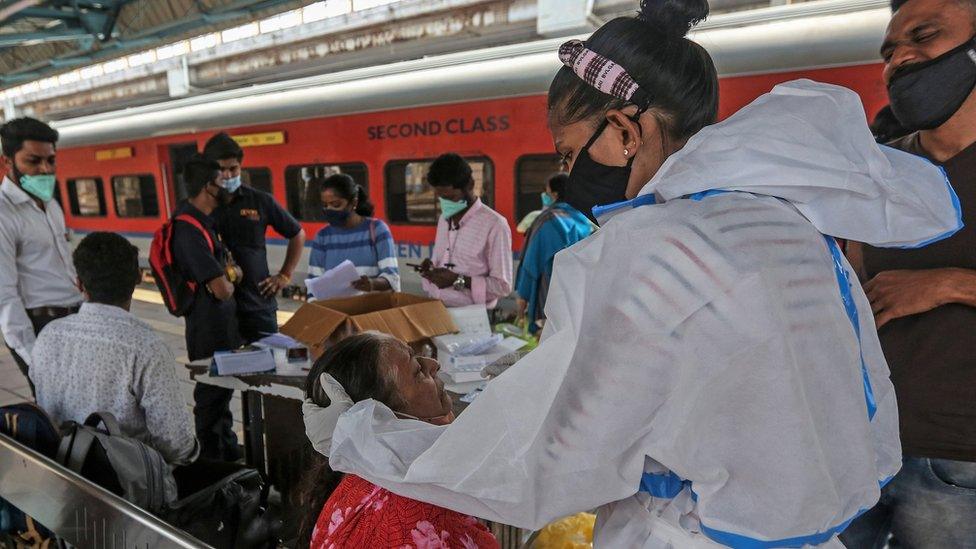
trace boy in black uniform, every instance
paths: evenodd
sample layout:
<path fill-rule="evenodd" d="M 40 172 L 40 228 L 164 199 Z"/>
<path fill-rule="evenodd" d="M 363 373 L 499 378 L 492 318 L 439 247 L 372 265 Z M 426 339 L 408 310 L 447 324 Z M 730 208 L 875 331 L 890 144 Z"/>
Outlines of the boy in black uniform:
<path fill-rule="evenodd" d="M 228 256 L 215 231 L 215 221 L 212 214 L 226 198 L 226 192 L 220 182 L 220 169 L 216 163 L 196 154 L 187 164 L 184 171 L 189 198 L 178 206 L 174 215 L 187 214 L 195 218 L 209 234 L 210 242 L 198 228 L 186 222 L 175 222 L 172 244 L 175 261 L 186 279 L 196 282 L 198 286 L 193 305 L 185 320 L 186 344 L 189 360 L 198 360 L 212 356 L 215 351 L 232 350 L 241 345 L 236 315 L 235 290 L 233 282 L 240 279 L 240 269 L 228 262 Z M 217 460 L 237 461 L 241 456 L 229 406 L 233 394 L 232 390 L 198 383 L 194 389 L 194 412 L 196 429 L 201 448 L 200 457 Z"/>
<path fill-rule="evenodd" d="M 227 134 L 222 132 L 213 136 L 204 146 L 204 157 L 218 163 L 221 171 L 221 184 L 229 194 L 229 202 L 220 206 L 215 214 L 218 232 L 244 273 L 235 295 L 240 334 L 246 342 L 254 342 L 265 334 L 278 332 L 276 317 L 277 304 L 276 294 L 289 284 L 302 253 L 306 236 L 299 223 L 267 193 L 242 184 L 241 176 L 242 148 Z M 267 258 L 265 234 L 269 225 L 279 234 L 289 241 L 283 265 L 276 275 L 270 275 Z"/>

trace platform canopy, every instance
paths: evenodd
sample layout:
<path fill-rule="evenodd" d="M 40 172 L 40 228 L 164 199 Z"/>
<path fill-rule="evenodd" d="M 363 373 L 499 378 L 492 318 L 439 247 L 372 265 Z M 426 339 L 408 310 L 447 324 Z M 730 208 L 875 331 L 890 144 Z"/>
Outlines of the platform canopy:
<path fill-rule="evenodd" d="M 312 2 L 297 0 L 0 0 L 0 87 L 41 78 L 70 69 L 87 66 L 97 61 L 139 51 L 183 37 L 224 29 L 252 20 L 306 5 Z"/>

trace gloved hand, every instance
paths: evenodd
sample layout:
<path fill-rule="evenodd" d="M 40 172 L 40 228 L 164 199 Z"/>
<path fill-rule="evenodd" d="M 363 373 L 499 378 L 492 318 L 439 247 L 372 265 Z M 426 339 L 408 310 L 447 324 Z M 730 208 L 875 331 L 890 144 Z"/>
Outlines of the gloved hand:
<path fill-rule="evenodd" d="M 314 399 L 305 399 L 302 408 L 306 433 L 314 449 L 321 454 L 327 457 L 329 456 L 333 434 L 340 416 L 346 411 L 352 407 L 354 403 L 339 382 L 329 374 L 323 373 L 320 377 L 313 395 Z M 319 404 L 325 404 L 324 408 Z"/>

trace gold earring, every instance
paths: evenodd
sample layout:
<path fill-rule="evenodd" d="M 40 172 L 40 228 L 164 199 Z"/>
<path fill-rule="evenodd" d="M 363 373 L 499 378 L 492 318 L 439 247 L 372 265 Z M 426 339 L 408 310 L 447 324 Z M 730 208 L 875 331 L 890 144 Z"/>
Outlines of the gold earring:
<path fill-rule="evenodd" d="M 629 150 L 625 148 L 623 152 L 625 157 L 629 156 Z"/>

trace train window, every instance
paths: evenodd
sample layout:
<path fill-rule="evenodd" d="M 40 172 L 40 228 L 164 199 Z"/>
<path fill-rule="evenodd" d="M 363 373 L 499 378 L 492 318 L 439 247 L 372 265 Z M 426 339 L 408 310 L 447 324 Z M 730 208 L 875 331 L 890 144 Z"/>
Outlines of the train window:
<path fill-rule="evenodd" d="M 79 178 L 67 180 L 67 186 L 71 213 L 75 216 L 97 217 L 106 215 L 106 209 L 102 178 Z"/>
<path fill-rule="evenodd" d="M 270 168 L 257 167 L 255 168 L 242 168 L 242 179 L 243 183 L 253 188 L 267 193 L 272 194 L 272 176 Z"/>
<path fill-rule="evenodd" d="M 541 193 L 545 191 L 546 182 L 550 175 L 563 170 L 564 166 L 559 155 L 555 154 L 543 154 L 539 155 L 529 155 L 519 158 L 516 163 L 515 196 L 516 221 L 523 219 L 529 213 L 542 208 L 541 199 Z"/>
<path fill-rule="evenodd" d="M 439 204 L 431 187 L 425 179 L 432 160 L 390 161 L 386 166 L 386 213 L 390 222 L 404 224 L 436 224 L 439 214 Z M 488 157 L 471 157 L 466 159 L 471 166 L 475 184 L 474 191 L 487 206 L 494 206 L 494 165 Z"/>
<path fill-rule="evenodd" d="M 317 179 L 322 179 L 338 173 L 344 173 L 349 175 L 369 193 L 368 178 L 366 165 L 361 163 L 341 163 L 339 164 L 313 164 L 287 167 L 285 173 L 285 180 L 287 207 L 290 213 L 298 219 L 304 221 L 323 221 L 320 198 L 318 194 L 318 190 L 311 182 Z"/>
<path fill-rule="evenodd" d="M 159 207 L 157 193 L 153 176 L 149 175 L 113 176 L 112 183 L 116 214 L 120 217 L 159 217 Z"/>

